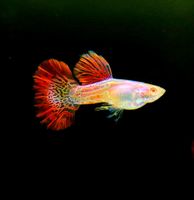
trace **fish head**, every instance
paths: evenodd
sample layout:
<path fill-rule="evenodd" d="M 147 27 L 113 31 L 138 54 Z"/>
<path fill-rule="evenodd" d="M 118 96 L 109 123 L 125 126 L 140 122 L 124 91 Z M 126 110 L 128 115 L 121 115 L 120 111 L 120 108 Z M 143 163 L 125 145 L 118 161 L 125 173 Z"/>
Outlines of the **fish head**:
<path fill-rule="evenodd" d="M 161 97 L 165 92 L 165 89 L 159 86 L 154 85 L 142 82 L 132 81 L 126 81 L 121 84 L 113 87 L 111 95 L 111 97 L 115 97 L 113 98 L 111 98 L 111 104 L 115 106 L 116 107 L 128 110 L 136 109 L 141 107 L 148 103 L 154 102 L 155 101 Z M 114 102 L 112 101 L 115 100 Z"/>
<path fill-rule="evenodd" d="M 149 87 L 148 97 L 147 99 L 147 103 L 151 103 L 157 100 L 162 96 L 163 96 L 166 91 L 165 89 L 159 86 L 151 85 Z"/>
<path fill-rule="evenodd" d="M 151 103 L 159 99 L 164 94 L 166 90 L 163 88 L 162 87 L 150 84 L 142 84 L 142 86 L 141 84 L 137 90 L 137 94 L 138 98 L 143 100 L 146 103 Z"/>

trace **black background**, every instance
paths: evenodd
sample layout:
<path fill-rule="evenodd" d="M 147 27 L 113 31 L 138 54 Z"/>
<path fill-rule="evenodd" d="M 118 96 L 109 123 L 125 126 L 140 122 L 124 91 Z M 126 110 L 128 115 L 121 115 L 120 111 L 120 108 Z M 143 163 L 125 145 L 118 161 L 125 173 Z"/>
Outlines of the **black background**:
<path fill-rule="evenodd" d="M 104 5 L 96 2 L 92 3 L 73 1 L 69 4 L 57 3 L 40 4 L 35 1 L 24 4 L 18 3 L 11 4 L 3 3 L 1 15 L 2 50 L 3 62 L 6 73 L 2 75 L 5 91 L 5 97 L 11 95 L 10 99 L 4 99 L 9 104 L 5 119 L 6 128 L 2 131 L 9 136 L 3 141 L 11 152 L 21 149 L 22 154 L 27 154 L 26 158 L 30 157 L 45 159 L 55 159 L 69 166 L 69 158 L 74 163 L 74 167 L 80 168 L 85 163 L 89 163 L 88 168 L 95 166 L 108 171 L 113 169 L 124 170 L 124 174 L 131 174 L 138 169 L 138 173 L 142 175 L 151 174 L 156 174 L 160 176 L 167 173 L 176 175 L 178 170 L 186 173 L 191 163 L 191 137 L 193 131 L 190 127 L 191 118 L 189 114 L 193 103 L 192 95 L 193 91 L 192 76 L 194 45 L 193 13 L 191 1 L 183 1 L 186 3 L 175 4 L 175 1 L 167 1 L 163 5 L 162 0 L 155 4 L 152 0 L 147 5 L 145 1 L 119 3 L 106 1 Z M 138 110 L 130 111 L 125 111 L 121 119 L 116 124 L 112 121 L 107 119 L 104 112 L 94 112 L 95 105 L 82 106 L 76 114 L 75 124 L 66 130 L 55 132 L 46 129 L 46 127 L 39 124 L 39 120 L 35 116 L 33 93 L 33 75 L 41 61 L 52 58 L 64 61 L 73 69 L 81 54 L 86 53 L 90 49 L 101 55 L 109 62 L 115 78 L 129 79 L 151 83 L 164 87 L 167 91 L 161 99 Z"/>

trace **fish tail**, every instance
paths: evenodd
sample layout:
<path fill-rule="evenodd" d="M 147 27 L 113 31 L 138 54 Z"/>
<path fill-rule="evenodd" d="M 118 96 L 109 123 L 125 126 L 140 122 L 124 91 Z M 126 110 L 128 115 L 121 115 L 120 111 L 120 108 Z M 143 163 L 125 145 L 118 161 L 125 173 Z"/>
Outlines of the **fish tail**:
<path fill-rule="evenodd" d="M 46 124 L 48 129 L 57 130 L 61 130 L 71 126 L 74 120 L 75 111 L 80 107 L 75 102 L 73 98 L 70 94 L 71 89 L 77 87 L 78 84 L 73 77 L 68 65 L 63 62 L 58 61 L 54 59 L 50 59 L 41 63 L 38 68 L 33 77 L 34 79 L 35 101 L 35 106 L 37 109 L 37 117 L 42 119 L 41 123 Z"/>

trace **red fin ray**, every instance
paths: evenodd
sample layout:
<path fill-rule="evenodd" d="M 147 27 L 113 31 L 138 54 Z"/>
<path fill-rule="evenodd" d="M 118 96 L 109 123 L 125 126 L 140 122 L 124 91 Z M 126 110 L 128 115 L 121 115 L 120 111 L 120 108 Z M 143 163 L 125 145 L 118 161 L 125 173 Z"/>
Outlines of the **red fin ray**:
<path fill-rule="evenodd" d="M 75 68 L 74 69 L 74 73 L 75 75 L 82 84 L 85 85 L 97 82 L 110 78 L 112 78 L 112 74 L 111 69 L 108 62 L 101 56 L 97 55 L 95 52 L 91 51 L 90 50 L 88 54 L 83 54 L 80 59 Z"/>
<path fill-rule="evenodd" d="M 72 74 L 69 68 L 65 63 L 52 59 L 50 59 L 40 64 L 34 76 L 35 101 L 36 103 L 35 105 L 37 109 L 37 117 L 42 118 L 41 122 L 47 124 L 47 128 L 55 130 L 60 130 L 69 127 L 73 122 L 75 111 L 78 109 L 79 105 L 74 105 L 73 100 L 69 96 L 69 92 L 71 88 L 76 86 L 77 82 L 73 79 Z"/>

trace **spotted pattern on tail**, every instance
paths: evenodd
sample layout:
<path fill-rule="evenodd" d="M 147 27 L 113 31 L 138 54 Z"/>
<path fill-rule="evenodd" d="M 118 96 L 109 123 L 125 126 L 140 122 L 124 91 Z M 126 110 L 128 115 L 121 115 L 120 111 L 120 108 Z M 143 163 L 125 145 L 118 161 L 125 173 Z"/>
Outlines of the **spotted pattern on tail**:
<path fill-rule="evenodd" d="M 45 123 L 49 129 L 56 130 L 60 130 L 69 127 L 73 123 L 74 115 L 75 111 L 77 110 L 79 106 L 75 104 L 73 100 L 70 95 L 70 92 L 72 88 L 77 86 L 77 82 L 73 78 L 71 72 L 66 64 L 53 59 L 42 62 L 36 72 L 34 76 L 35 101 L 35 106 L 37 109 L 37 117 L 42 118 L 41 123 Z"/>

